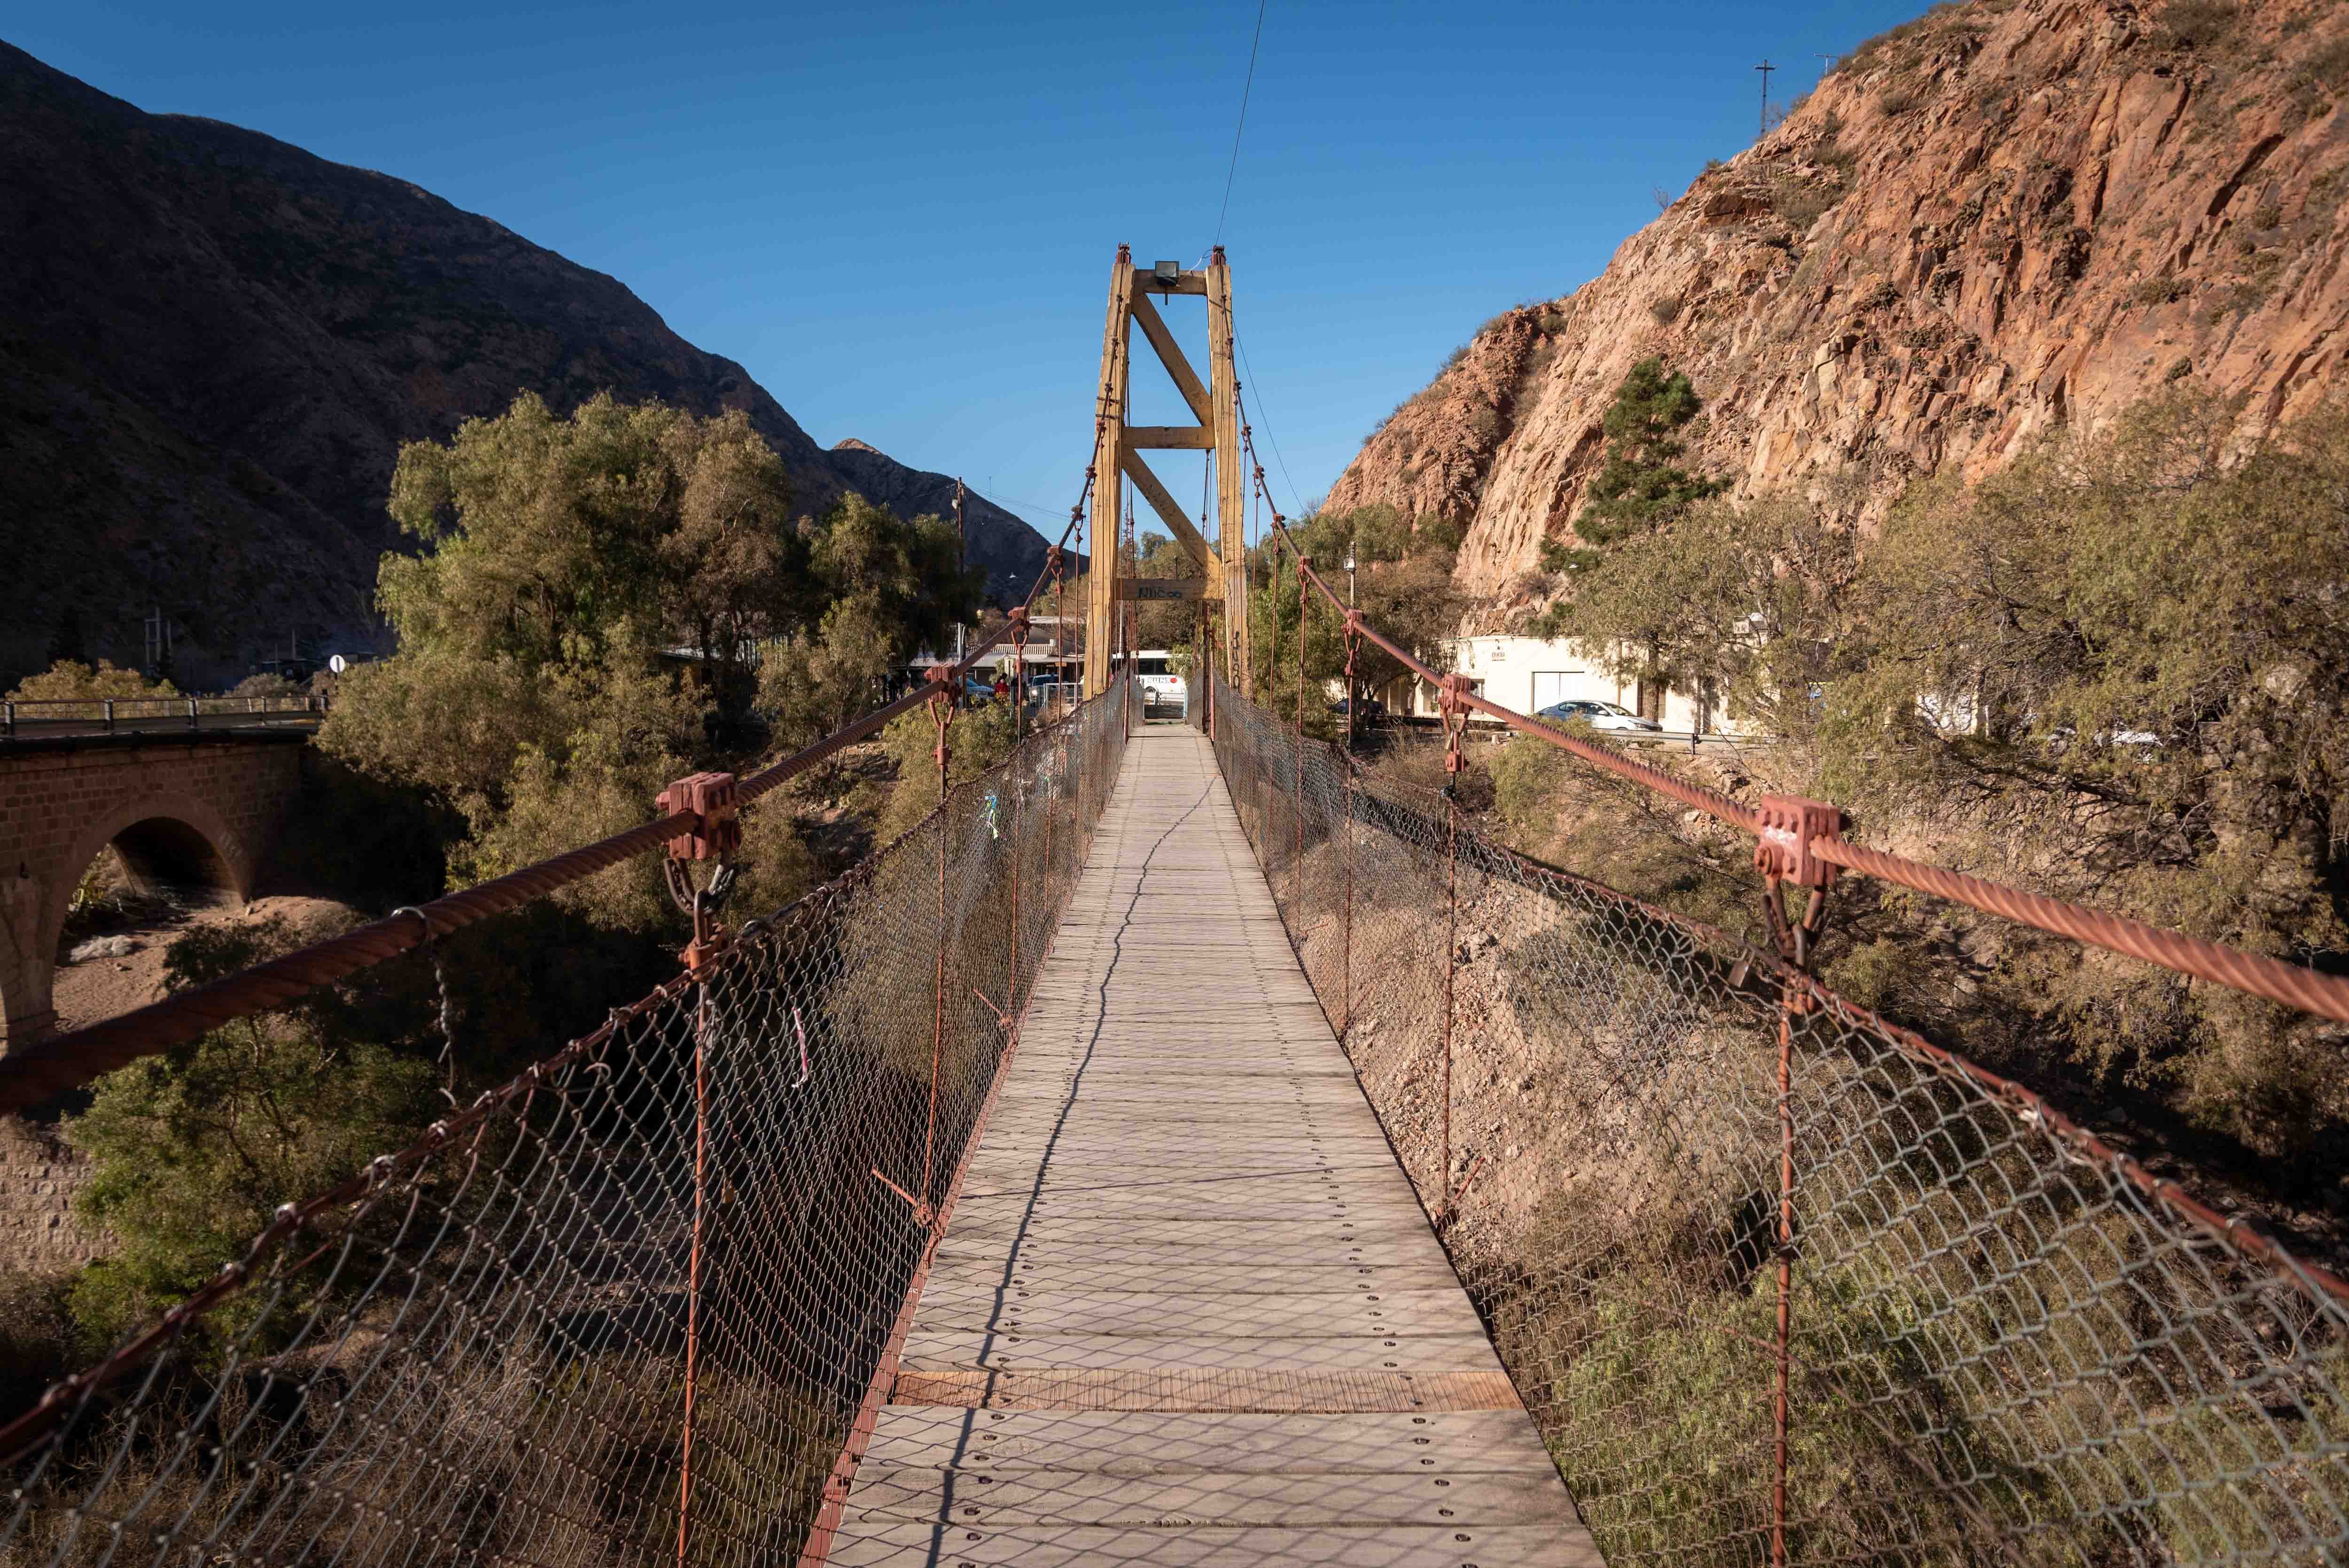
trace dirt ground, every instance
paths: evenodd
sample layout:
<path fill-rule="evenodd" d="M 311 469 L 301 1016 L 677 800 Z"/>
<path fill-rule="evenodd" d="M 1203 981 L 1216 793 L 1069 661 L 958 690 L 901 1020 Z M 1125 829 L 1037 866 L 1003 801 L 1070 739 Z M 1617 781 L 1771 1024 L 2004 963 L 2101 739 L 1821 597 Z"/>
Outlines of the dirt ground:
<path fill-rule="evenodd" d="M 222 903 L 154 909 L 137 922 L 91 940 L 91 944 L 129 950 L 58 965 L 54 975 L 54 1004 L 61 1031 L 80 1027 L 150 1004 L 164 995 L 164 961 L 169 944 L 182 932 L 200 925 L 255 923 L 280 917 L 295 933 L 313 939 L 346 927 L 358 913 L 347 905 L 328 899 L 274 894 L 245 904 Z"/>

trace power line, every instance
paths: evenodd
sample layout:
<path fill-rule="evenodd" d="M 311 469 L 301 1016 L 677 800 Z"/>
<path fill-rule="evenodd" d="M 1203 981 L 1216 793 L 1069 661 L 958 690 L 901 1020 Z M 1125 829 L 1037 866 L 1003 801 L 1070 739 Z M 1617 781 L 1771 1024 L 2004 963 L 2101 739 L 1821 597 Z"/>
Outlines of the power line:
<path fill-rule="evenodd" d="M 972 485 L 969 490 L 1033 527 L 1037 525 L 1022 513 L 1032 511 L 1049 515 L 1060 509 L 1050 503 L 1009 497 Z"/>
<path fill-rule="evenodd" d="M 1243 94 L 1227 173 L 1226 184 L 1215 233 L 1215 242 L 1219 244 L 1228 209 L 1247 109 L 1249 99 L 1265 13 L 1268 0 L 1260 0 Z"/>
<path fill-rule="evenodd" d="M 1276 457 L 1276 464 L 1279 469 L 1299 514 L 1305 511 L 1301 494 L 1286 468 L 1285 460 L 1263 409 L 1260 387 L 1256 397 L 1257 422 L 1263 429 Z M 1248 386 L 1257 385 L 1252 366 L 1247 361 L 1244 346 L 1235 333 L 1234 345 L 1239 355 Z"/>

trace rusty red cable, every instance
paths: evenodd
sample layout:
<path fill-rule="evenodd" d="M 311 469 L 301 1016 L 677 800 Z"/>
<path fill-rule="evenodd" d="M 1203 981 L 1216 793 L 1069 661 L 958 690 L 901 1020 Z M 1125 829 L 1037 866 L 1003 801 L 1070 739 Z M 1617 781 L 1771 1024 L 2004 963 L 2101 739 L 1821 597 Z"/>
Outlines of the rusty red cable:
<path fill-rule="evenodd" d="M 564 1068 L 599 1056 L 623 1026 L 680 995 L 696 982 L 682 972 L 633 1004 L 614 1010 L 605 1023 L 497 1088 L 481 1093 L 471 1105 L 433 1124 L 419 1140 L 399 1150 L 376 1158 L 363 1171 L 336 1186 L 300 1202 L 285 1204 L 238 1260 L 224 1265 L 212 1279 L 160 1315 L 145 1332 L 117 1347 L 100 1362 L 52 1386 L 34 1408 L 0 1429 L 0 1466 L 11 1463 L 87 1394 L 119 1377 L 222 1301 L 242 1290 L 285 1243 L 326 1212 L 359 1202 L 402 1171 L 415 1169 L 515 1101 L 526 1101 Z"/>
<path fill-rule="evenodd" d="M 25 1109 L 140 1058 L 190 1041 L 231 1020 L 277 1008 L 452 932 L 514 909 L 694 831 L 701 823 L 698 813 L 682 810 L 364 926 L 109 1019 L 19 1047 L 0 1058 L 0 1113 Z M 734 799 L 746 804 L 884 727 L 929 697 L 918 687 L 771 766 L 737 780 Z M 947 676 L 956 683 L 1004 640 L 1011 622 L 976 642 Z M 1048 559 L 1057 562 L 1083 514 L 1095 480 L 1090 466 L 1069 521 Z M 1053 572 L 1033 582 L 1021 611 L 1026 612 Z"/>
<path fill-rule="evenodd" d="M 2341 1022 L 2349 1023 L 2349 980 L 2296 965 L 1857 845 L 1832 835 L 1810 841 L 1810 852 L 1820 861 L 2119 954 Z M 1733 799 L 1628 758 L 1611 748 L 1578 738 L 1465 690 L 1459 698 L 1465 707 L 1634 783 L 1758 837 L 1765 830 L 1760 813 Z M 1300 574 L 1341 613 L 1343 606 L 1334 591 L 1313 572 L 1267 493 L 1272 532 L 1297 559 Z M 1361 634 L 1422 679 L 1440 686 L 1445 677 L 1366 624 Z M 1256 465 L 1257 483 L 1264 486 L 1262 469 Z"/>

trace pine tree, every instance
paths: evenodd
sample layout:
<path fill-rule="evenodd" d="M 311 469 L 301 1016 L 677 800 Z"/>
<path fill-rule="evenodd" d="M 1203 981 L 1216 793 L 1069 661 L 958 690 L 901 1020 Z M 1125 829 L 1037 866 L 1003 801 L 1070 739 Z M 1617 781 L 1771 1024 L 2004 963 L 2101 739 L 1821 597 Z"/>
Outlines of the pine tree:
<path fill-rule="evenodd" d="M 1728 483 L 1700 479 L 1673 465 L 1685 448 L 1673 435 L 1695 418 L 1702 405 L 1684 373 L 1666 373 L 1659 359 L 1640 361 L 1629 371 L 1602 422 L 1607 440 L 1607 462 L 1589 490 L 1589 502 L 1574 521 L 1575 531 L 1588 543 L 1605 545 L 1653 528 L 1690 502 L 1724 490 Z"/>

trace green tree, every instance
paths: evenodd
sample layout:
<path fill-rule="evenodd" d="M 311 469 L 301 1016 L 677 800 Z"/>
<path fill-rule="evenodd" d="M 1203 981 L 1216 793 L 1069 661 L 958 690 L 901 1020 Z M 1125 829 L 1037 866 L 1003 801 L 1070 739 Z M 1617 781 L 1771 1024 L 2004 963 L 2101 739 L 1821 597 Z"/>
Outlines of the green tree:
<path fill-rule="evenodd" d="M 118 1240 L 118 1250 L 83 1272 L 70 1289 L 74 1313 L 87 1338 L 102 1345 L 204 1283 L 267 1224 L 278 1205 L 337 1183 L 374 1155 L 402 1145 L 438 1106 L 432 1062 L 419 1049 L 384 1041 L 381 1027 L 356 1028 L 332 995 L 283 1012 L 243 1019 L 98 1079 L 89 1109 L 66 1122 L 65 1136 L 91 1161 L 90 1179 L 78 1200 L 83 1212 Z M 203 984 L 295 946 L 298 939 L 278 920 L 251 924 L 197 926 L 172 942 L 166 957 L 167 984 L 175 990 Z"/>
<path fill-rule="evenodd" d="M 135 669 L 120 669 L 101 657 L 94 666 L 71 659 L 58 659 L 47 670 L 25 678 L 5 695 L 10 701 L 66 700 L 168 696 L 180 695 L 169 680 L 150 680 Z"/>
<path fill-rule="evenodd" d="M 851 492 L 823 521 L 808 530 L 810 583 L 823 607 L 818 621 L 771 647 L 760 672 L 759 702 L 781 739 L 792 744 L 810 742 L 879 704 L 888 677 L 922 648 L 948 647 L 955 625 L 973 624 L 984 592 L 985 569 L 960 564 L 960 548 L 950 522 L 928 513 L 907 521 Z"/>
<path fill-rule="evenodd" d="M 1857 527 L 1801 498 L 1780 494 L 1736 503 L 1723 497 L 1702 498 L 1656 528 L 1628 537 L 1600 555 L 1542 623 L 1547 634 L 1576 638 L 1612 676 L 1717 693 L 1730 716 L 1776 734 L 1807 734 L 1812 726 L 1811 686 L 1828 678 L 1847 625 L 1849 595 L 1860 562 Z"/>
<path fill-rule="evenodd" d="M 883 731 L 884 747 L 896 768 L 896 779 L 874 831 L 875 845 L 886 845 L 920 822 L 935 808 L 940 797 L 936 755 L 936 729 L 933 713 L 926 707 L 898 717 Z M 992 702 L 981 706 L 958 707 L 951 719 L 947 736 L 949 788 L 967 784 L 1008 756 L 1014 742 L 1012 710 L 1008 703 Z"/>
<path fill-rule="evenodd" d="M 523 669 L 591 663 L 617 649 L 681 639 L 709 658 L 724 700 L 746 703 L 750 645 L 805 620 L 815 608 L 805 549 L 791 523 L 789 484 L 781 464 L 740 410 L 705 419 L 656 402 L 626 406 L 603 394 L 558 420 L 534 395 L 523 394 L 503 417 L 468 420 L 449 443 L 410 442 L 399 453 L 388 509 L 402 529 L 427 547 L 419 556 L 387 555 L 379 576 L 378 601 L 403 649 L 450 648 L 483 660 L 511 659 Z"/>
<path fill-rule="evenodd" d="M 1985 869 L 2216 939 L 2323 967 L 2349 957 L 2349 410 L 2334 405 L 2229 459 L 2239 409 L 2183 386 L 2138 405 L 2103 430 L 2064 434 L 1971 488 L 1951 476 L 1912 488 L 1889 517 L 1855 586 L 1851 639 L 1827 691 L 1822 762 L 1826 787 L 1880 813 L 1930 812 L 1971 830 L 1944 841 Z M 2091 962 L 2069 945 L 2002 932 L 1986 988 L 2087 1064 L 2177 1092 L 2189 1110 L 2259 1150 L 2282 1151 L 2349 1119 L 2337 1093 L 2338 1057 L 2300 1019 L 2220 987 L 2188 986 L 2158 969 Z"/>
<path fill-rule="evenodd" d="M 497 419 L 469 421 L 449 443 L 411 443 L 399 457 L 390 510 L 424 549 L 384 560 L 378 598 L 400 639 L 398 655 L 349 671 L 319 744 L 367 774 L 431 791 L 460 810 L 470 830 L 448 858 L 455 880 L 481 881 L 641 821 L 661 786 L 696 767 L 726 763 L 712 742 L 766 690 L 790 738 L 812 724 L 819 731 L 871 704 L 874 676 L 976 604 L 978 574 L 956 571 L 951 530 L 932 518 L 907 524 L 852 495 L 820 525 L 787 517 L 790 491 L 779 462 L 739 412 L 705 419 L 655 403 L 629 407 L 598 397 L 563 420 L 529 395 Z M 606 929 L 654 931 L 675 918 L 655 861 L 647 856 L 564 890 L 557 898 Z M 783 838 L 764 831 L 756 896 L 778 901 L 797 890 L 808 865 Z M 682 644 L 703 679 L 688 683 L 666 651 Z"/>
<path fill-rule="evenodd" d="M 1134 621 L 1134 641 L 1136 648 L 1164 648 L 1183 653 L 1186 659 L 1196 631 L 1196 601 L 1142 601 L 1132 605 Z M 1133 575 L 1143 578 L 1165 579 L 1197 579 L 1206 573 L 1183 543 L 1166 535 L 1152 532 L 1141 535 L 1138 547 L 1129 552 Z"/>
<path fill-rule="evenodd" d="M 1607 439 L 1606 460 L 1573 524 L 1576 533 L 1591 544 L 1605 545 L 1653 528 L 1692 501 L 1725 490 L 1726 483 L 1694 477 L 1674 465 L 1686 449 L 1676 435 L 1698 416 L 1702 404 L 1684 373 L 1665 371 L 1659 359 L 1639 361 L 1627 374 L 1601 423 Z"/>
<path fill-rule="evenodd" d="M 1391 505 L 1376 504 L 1340 513 L 1314 514 L 1289 524 L 1290 534 L 1342 603 L 1349 591 L 1343 563 L 1350 551 L 1357 564 L 1353 592 L 1363 619 L 1423 663 L 1441 669 L 1464 603 L 1452 583 L 1459 531 L 1437 519 L 1410 517 Z M 1296 562 L 1285 548 L 1270 541 L 1257 548 L 1250 574 L 1251 633 L 1260 702 L 1280 716 L 1294 712 L 1300 627 Z M 1343 616 L 1318 593 L 1308 591 L 1302 623 L 1308 729 L 1334 739 L 1344 727 L 1328 714 L 1327 686 L 1342 678 L 1346 661 Z M 1403 675 L 1405 666 L 1365 638 L 1356 649 L 1355 676 L 1365 690 L 1373 690 Z"/>

